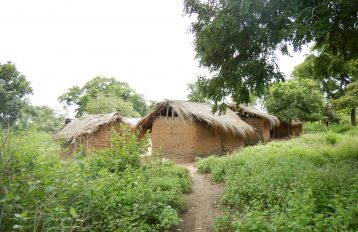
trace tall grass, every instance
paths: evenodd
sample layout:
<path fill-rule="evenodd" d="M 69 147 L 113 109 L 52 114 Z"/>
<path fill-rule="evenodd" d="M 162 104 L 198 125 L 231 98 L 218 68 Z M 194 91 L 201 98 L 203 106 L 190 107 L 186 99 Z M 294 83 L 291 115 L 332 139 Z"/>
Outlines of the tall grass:
<path fill-rule="evenodd" d="M 358 135 L 352 132 L 343 135 L 332 132 L 326 133 L 306 134 L 300 138 L 284 142 L 273 142 L 266 145 L 260 145 L 246 148 L 234 155 L 221 158 L 216 157 L 200 160 L 197 164 L 200 172 L 211 173 L 214 181 L 224 181 L 226 187 L 221 202 L 227 213 L 222 217 L 218 218 L 216 225 L 217 231 L 358 231 Z"/>

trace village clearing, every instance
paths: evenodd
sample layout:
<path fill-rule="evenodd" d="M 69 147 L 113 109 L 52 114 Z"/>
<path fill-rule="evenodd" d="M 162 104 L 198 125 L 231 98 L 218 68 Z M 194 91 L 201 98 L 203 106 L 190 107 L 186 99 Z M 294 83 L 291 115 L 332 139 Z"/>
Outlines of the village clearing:
<path fill-rule="evenodd" d="M 189 163 L 185 164 L 181 164 L 179 165 L 188 169 L 192 178 L 192 191 L 184 196 L 188 207 L 188 211 L 183 214 L 182 220 L 183 220 L 176 230 L 177 231 L 189 232 L 194 231 L 206 231 L 210 232 L 214 231 L 214 223 L 215 219 L 222 214 L 222 212 L 219 207 L 219 202 L 220 197 L 224 190 L 224 186 L 222 184 L 218 184 L 211 181 L 209 176 L 202 174 L 198 173 L 195 163 Z"/>

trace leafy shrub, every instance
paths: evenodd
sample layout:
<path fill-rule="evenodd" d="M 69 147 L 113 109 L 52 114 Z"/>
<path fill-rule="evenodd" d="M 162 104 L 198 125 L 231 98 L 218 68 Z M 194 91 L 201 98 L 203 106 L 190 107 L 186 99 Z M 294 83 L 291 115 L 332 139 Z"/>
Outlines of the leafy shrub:
<path fill-rule="evenodd" d="M 127 128 L 122 128 L 121 136 L 114 137 L 113 148 L 71 161 L 60 161 L 59 156 L 59 147 L 53 143 L 49 135 L 41 133 L 22 134 L 10 137 L 10 141 L 1 145 L 0 188 L 0 231 L 11 231 L 16 230 L 31 231 L 163 231 L 180 222 L 179 213 L 185 209 L 182 193 L 190 190 L 191 182 L 187 170 L 176 166 L 171 162 L 162 162 L 156 161 L 145 165 L 140 163 L 139 156 L 146 147 L 146 143 L 140 140 Z"/>
<path fill-rule="evenodd" d="M 263 146 L 248 147 L 234 155 L 221 158 L 215 157 L 199 160 L 198 166 L 203 167 L 214 176 L 218 175 L 221 177 L 214 180 L 224 180 L 226 188 L 221 202 L 228 213 L 216 221 L 216 228 L 221 231 L 358 231 L 358 218 L 358 136 L 342 135 L 333 134 L 336 138 L 334 146 L 327 142 L 327 134 L 318 133 L 316 134 L 307 134 L 298 139 L 277 143 L 273 142 Z"/>
<path fill-rule="evenodd" d="M 329 144 L 334 145 L 337 143 L 337 134 L 335 132 L 331 131 L 327 132 L 325 136 L 326 140 Z"/>

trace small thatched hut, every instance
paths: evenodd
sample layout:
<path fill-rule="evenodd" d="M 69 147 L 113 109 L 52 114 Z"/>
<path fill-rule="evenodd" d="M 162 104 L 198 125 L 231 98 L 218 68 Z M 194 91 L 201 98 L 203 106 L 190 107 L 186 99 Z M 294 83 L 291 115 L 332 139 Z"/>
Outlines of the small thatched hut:
<path fill-rule="evenodd" d="M 240 147 L 245 145 L 245 141 L 249 135 L 255 133 L 253 128 L 240 119 L 235 113 L 228 109 L 224 115 L 214 114 L 211 111 L 211 106 L 207 104 L 182 101 L 167 100 L 157 104 L 154 110 L 138 122 L 136 128 L 141 132 L 151 131 L 152 147 L 152 152 L 161 154 L 162 157 L 169 158 L 177 162 L 188 162 L 193 161 L 196 156 L 206 156 L 212 154 L 221 154 L 232 151 Z"/>
<path fill-rule="evenodd" d="M 279 126 L 275 127 L 271 132 L 272 137 L 277 138 L 282 138 L 293 137 L 301 135 L 303 132 L 303 123 L 300 121 L 292 121 L 291 124 L 284 122 L 281 121 Z"/>
<path fill-rule="evenodd" d="M 239 115 L 241 119 L 251 126 L 256 130 L 257 134 L 249 137 L 248 144 L 250 145 L 254 145 L 261 141 L 264 143 L 270 142 L 270 130 L 280 125 L 280 121 L 277 117 L 264 112 L 255 108 L 256 107 L 242 105 L 238 106 L 234 103 L 230 103 L 229 108 L 231 109 Z"/>
<path fill-rule="evenodd" d="M 81 117 L 70 122 L 63 127 L 61 131 L 54 135 L 54 140 L 63 140 L 63 148 L 62 157 L 69 157 L 72 155 L 73 151 L 80 147 L 86 152 L 97 149 L 111 147 L 111 135 L 112 129 L 119 130 L 120 123 L 129 124 L 123 120 L 123 118 L 117 113 L 110 113 L 112 114 L 85 115 Z"/>

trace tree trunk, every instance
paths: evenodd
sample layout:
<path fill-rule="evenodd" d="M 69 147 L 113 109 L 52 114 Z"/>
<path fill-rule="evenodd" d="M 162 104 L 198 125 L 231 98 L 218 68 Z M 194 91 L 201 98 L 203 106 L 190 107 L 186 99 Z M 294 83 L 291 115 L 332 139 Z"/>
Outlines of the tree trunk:
<path fill-rule="evenodd" d="M 356 108 L 352 108 L 354 109 L 351 109 L 351 124 L 352 126 L 356 126 L 357 125 L 356 118 Z"/>

